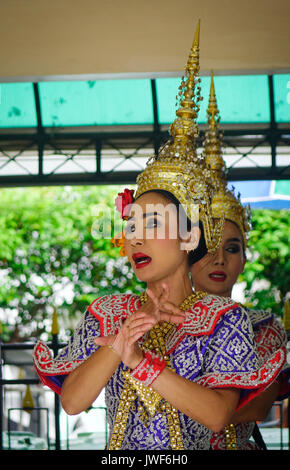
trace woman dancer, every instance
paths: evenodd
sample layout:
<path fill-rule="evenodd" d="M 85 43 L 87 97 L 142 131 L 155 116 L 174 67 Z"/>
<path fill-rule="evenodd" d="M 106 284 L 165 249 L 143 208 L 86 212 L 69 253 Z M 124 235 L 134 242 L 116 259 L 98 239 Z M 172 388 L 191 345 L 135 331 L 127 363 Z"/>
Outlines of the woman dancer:
<path fill-rule="evenodd" d="M 208 110 L 208 127 L 206 132 L 204 148 L 207 164 L 212 173 L 212 178 L 215 182 L 218 189 L 212 203 L 212 211 L 215 219 L 225 218 L 223 236 L 220 246 L 215 254 L 206 256 L 192 265 L 191 272 L 195 290 L 205 291 L 220 296 L 231 297 L 233 287 L 237 280 L 239 274 L 243 272 L 246 261 L 245 251 L 250 225 L 250 217 L 249 210 L 246 210 L 232 192 L 226 189 L 225 164 L 222 157 L 221 142 L 217 126 L 218 122 L 218 113 L 213 80 L 211 76 L 211 86 Z M 249 440 L 254 430 L 257 435 L 257 428 L 254 421 L 263 421 L 267 416 L 275 400 L 286 398 L 290 392 L 290 384 L 289 379 L 290 373 L 289 366 L 285 365 L 284 369 L 277 380 L 264 392 L 238 412 L 233 415 L 232 425 L 221 432 L 213 435 L 212 444 L 213 449 L 227 449 L 230 434 L 232 442 L 236 439 L 236 448 L 245 450 L 255 449 L 259 447 Z M 277 349 L 281 347 L 286 347 L 287 335 L 283 328 L 271 313 L 246 308 L 253 327 L 258 351 L 264 361 Z M 265 447 L 259 435 L 258 435 L 260 449 Z"/>
<path fill-rule="evenodd" d="M 220 431 L 231 419 L 233 412 L 267 387 L 275 378 L 285 361 L 285 351 L 282 347 L 264 365 L 258 361 L 250 322 L 244 309 L 231 300 L 202 293 L 193 295 L 188 275 L 189 254 L 200 244 L 199 220 L 202 225 L 204 243 L 208 252 L 214 253 L 221 239 L 221 226 L 215 227 L 210 214 L 211 191 L 204 160 L 196 155 L 196 138 L 197 134 L 195 92 L 199 49 L 197 32 L 186 67 L 187 79 L 182 86 L 182 96 L 176 119 L 170 129 L 172 138 L 138 177 L 135 199 L 130 209 L 124 204 L 123 216 L 128 218 L 125 239 L 125 249 L 137 277 L 147 283 L 149 290 L 141 296 L 118 294 L 97 299 L 89 306 L 67 347 L 53 361 L 46 345 L 40 342 L 35 347 L 35 366 L 43 382 L 60 394 L 64 409 L 70 414 L 76 414 L 88 408 L 105 386 L 110 436 L 108 448 L 114 450 L 210 449 L 211 431 Z M 181 230 L 184 224 L 181 210 L 176 213 L 172 200 L 178 201 L 190 223 L 190 230 Z"/>

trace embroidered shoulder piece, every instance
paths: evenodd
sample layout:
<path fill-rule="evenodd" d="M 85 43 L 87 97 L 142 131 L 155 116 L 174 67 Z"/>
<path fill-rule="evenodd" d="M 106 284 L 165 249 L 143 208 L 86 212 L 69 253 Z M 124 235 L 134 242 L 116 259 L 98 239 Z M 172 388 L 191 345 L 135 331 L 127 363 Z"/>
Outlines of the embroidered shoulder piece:
<path fill-rule="evenodd" d="M 235 302 L 229 298 L 208 295 L 202 299 L 196 302 L 187 312 L 187 319 L 181 324 L 171 329 L 166 339 L 166 347 L 167 353 L 172 352 L 182 340 L 187 335 L 193 336 L 210 335 L 214 329 L 221 316 L 230 311 L 234 311 L 242 308 Z"/>
<path fill-rule="evenodd" d="M 100 335 L 99 321 L 89 312 L 87 310 L 80 320 L 74 331 L 67 345 L 59 351 L 58 355 L 54 359 L 49 348 L 43 341 L 38 341 L 34 349 L 33 358 L 36 370 L 42 382 L 58 393 L 60 393 L 63 380 L 68 374 L 90 356 L 98 347 L 94 342 L 95 338 Z"/>
<path fill-rule="evenodd" d="M 287 336 L 285 331 L 282 327 L 277 320 L 272 320 L 264 324 L 259 325 L 259 327 L 255 329 L 255 340 L 257 348 L 259 355 L 265 359 L 272 354 L 278 349 L 282 347 L 286 348 L 287 342 Z"/>
<path fill-rule="evenodd" d="M 54 360 L 51 354 L 49 347 L 43 341 L 38 341 L 34 349 L 34 363 L 37 369 L 38 370 L 44 373 L 48 373 L 56 375 L 65 375 L 72 370 L 84 361 L 81 359 L 77 360 L 73 360 L 69 358 L 71 360 L 64 360 L 58 359 Z"/>
<path fill-rule="evenodd" d="M 286 350 L 282 348 L 277 351 L 262 365 L 255 370 L 246 372 L 234 373 L 216 372 L 203 375 L 197 382 L 201 385 L 211 388 L 237 388 L 253 390 L 253 389 L 257 389 L 263 385 L 265 389 L 278 375 L 282 368 L 286 358 Z"/>
<path fill-rule="evenodd" d="M 255 328 L 262 324 L 266 323 L 272 320 L 273 320 L 274 316 L 271 312 L 263 310 L 255 310 L 247 308 L 245 308 L 249 316 L 249 318 L 252 324 L 253 328 Z"/>
<path fill-rule="evenodd" d="M 89 312 L 99 320 L 101 336 L 105 336 L 118 333 L 124 320 L 130 316 L 140 308 L 140 299 L 138 295 L 124 294 L 120 294 L 116 295 L 110 295 L 101 297 L 94 300 L 88 308 Z"/>

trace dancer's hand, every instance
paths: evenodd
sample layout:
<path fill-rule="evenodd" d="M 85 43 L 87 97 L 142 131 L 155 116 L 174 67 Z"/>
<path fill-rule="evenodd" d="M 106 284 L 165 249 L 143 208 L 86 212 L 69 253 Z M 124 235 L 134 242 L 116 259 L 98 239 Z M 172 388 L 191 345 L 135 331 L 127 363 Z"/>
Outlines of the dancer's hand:
<path fill-rule="evenodd" d="M 113 350 L 120 358 L 126 366 L 132 369 L 136 367 L 143 358 L 143 354 L 138 344 L 138 340 L 148 331 L 153 327 L 156 322 L 155 318 L 140 310 L 127 319 L 126 319 L 117 335 L 110 335 L 106 337 L 97 337 L 94 341 L 97 345 L 104 346 L 111 346 Z"/>
<path fill-rule="evenodd" d="M 155 307 L 154 309 L 154 313 L 158 321 L 167 321 L 172 323 L 176 323 L 178 324 L 183 322 L 186 318 L 185 312 L 178 307 L 173 303 L 168 300 L 169 294 L 169 289 L 165 282 L 162 286 L 163 290 L 160 296 L 156 296 L 149 288 L 146 292 L 151 299 Z"/>

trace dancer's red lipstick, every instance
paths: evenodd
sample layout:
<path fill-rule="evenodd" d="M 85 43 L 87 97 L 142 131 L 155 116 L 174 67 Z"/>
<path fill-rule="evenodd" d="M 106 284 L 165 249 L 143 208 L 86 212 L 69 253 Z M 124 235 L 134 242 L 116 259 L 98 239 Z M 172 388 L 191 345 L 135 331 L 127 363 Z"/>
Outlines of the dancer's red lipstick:
<path fill-rule="evenodd" d="M 137 252 L 139 253 L 134 253 L 132 257 L 136 267 L 138 269 L 142 268 L 148 265 L 152 260 L 149 256 L 141 252 Z"/>
<path fill-rule="evenodd" d="M 224 282 L 226 280 L 227 276 L 223 271 L 216 271 L 209 274 L 210 279 L 216 282 Z"/>

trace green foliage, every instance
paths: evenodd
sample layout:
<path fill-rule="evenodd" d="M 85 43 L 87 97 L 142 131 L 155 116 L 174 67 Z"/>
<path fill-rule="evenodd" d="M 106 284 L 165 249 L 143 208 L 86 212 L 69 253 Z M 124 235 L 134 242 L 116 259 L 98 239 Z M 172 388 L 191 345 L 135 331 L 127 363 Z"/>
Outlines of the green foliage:
<path fill-rule="evenodd" d="M 99 296 L 112 293 L 129 292 L 139 292 L 146 287 L 138 282 L 126 258 L 120 257 L 119 249 L 112 246 L 110 238 L 121 230 L 121 220 L 119 214 L 114 211 L 114 200 L 120 188 L 116 186 L 91 186 L 87 187 L 25 188 L 0 190 L 1 211 L 0 216 L 0 319 L 2 325 L 2 341 L 21 341 L 34 337 L 42 337 L 46 339 L 51 330 L 53 307 L 57 308 L 61 334 L 60 339 L 65 339 L 71 331 L 89 303 Z M 287 211 L 253 211 L 253 228 L 249 245 L 248 262 L 241 280 L 246 282 L 246 297 L 248 304 L 261 308 L 270 308 L 280 315 L 282 311 L 282 301 L 286 295 L 289 284 L 289 228 Z M 107 222 L 99 225 L 103 212 L 98 211 L 101 204 L 107 214 Z M 257 281 L 267 282 L 267 288 L 257 290 Z M 115 221 L 115 225 L 112 230 L 110 220 L 111 214 Z M 102 237 L 105 232 L 107 238 Z"/>
<path fill-rule="evenodd" d="M 21 341 L 33 337 L 40 337 L 46 332 L 50 332 L 53 307 L 57 307 L 58 315 L 61 331 L 70 332 L 89 303 L 99 296 L 119 292 L 141 291 L 144 286 L 139 285 L 126 259 L 119 256 L 119 248 L 113 248 L 110 238 L 122 229 L 120 216 L 114 209 L 114 200 L 119 190 L 117 186 L 95 187 L 86 187 L 2 189 L 0 193 L 1 208 L 0 221 L 0 318 L 3 330 L 2 337 L 4 341 Z M 108 221 L 103 226 L 99 223 L 104 212 Z M 110 219 L 115 217 L 115 227 L 111 227 Z M 105 229 L 107 238 L 102 237 Z M 104 207 L 105 211 L 99 211 L 100 207 Z"/>
<path fill-rule="evenodd" d="M 253 228 L 251 232 L 247 256 L 248 260 L 246 264 L 245 271 L 241 277 L 241 280 L 246 282 L 246 292 L 245 292 L 247 303 L 254 306 L 259 309 L 264 309 L 269 308 L 275 313 L 281 316 L 283 313 L 283 304 L 289 291 L 290 279 L 290 255 L 289 241 L 290 237 L 289 222 L 289 211 L 285 210 L 278 211 L 268 210 L 254 210 L 252 216 L 252 222 Z"/>

